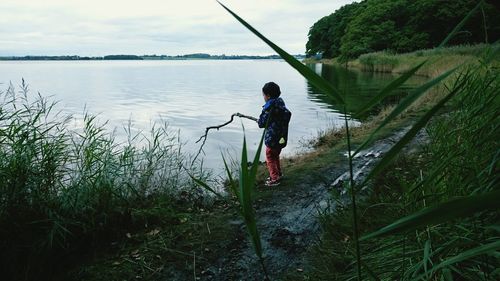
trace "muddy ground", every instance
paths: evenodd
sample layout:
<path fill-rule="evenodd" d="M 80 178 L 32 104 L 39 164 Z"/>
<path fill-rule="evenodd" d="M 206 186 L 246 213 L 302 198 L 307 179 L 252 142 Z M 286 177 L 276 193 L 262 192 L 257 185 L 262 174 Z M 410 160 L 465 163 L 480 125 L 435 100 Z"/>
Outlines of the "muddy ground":
<path fill-rule="evenodd" d="M 281 186 L 274 187 L 271 195 L 256 201 L 255 205 L 258 225 L 261 237 L 267 270 L 272 280 L 279 280 L 286 272 L 295 272 L 300 273 L 306 266 L 305 255 L 307 251 L 319 238 L 321 233 L 318 218 L 318 212 L 336 206 L 330 191 L 335 190 L 343 195 L 344 200 L 348 200 L 348 196 L 343 187 L 343 182 L 348 179 L 348 165 L 346 155 L 338 154 L 346 159 L 343 164 L 327 167 L 322 171 L 323 181 L 314 180 L 314 184 L 306 178 L 299 186 L 290 186 L 286 184 L 286 178 Z M 197 276 L 196 280 L 265 280 L 262 269 L 257 259 L 246 231 L 243 221 L 235 217 L 227 222 L 236 228 L 236 235 L 221 244 L 219 258 Z M 410 128 L 405 128 L 397 131 L 389 137 L 374 143 L 370 148 L 359 153 L 354 159 L 354 173 L 356 181 L 360 181 L 375 164 L 404 134 Z M 425 140 L 425 134 L 421 133 L 409 147 L 414 147 Z"/>

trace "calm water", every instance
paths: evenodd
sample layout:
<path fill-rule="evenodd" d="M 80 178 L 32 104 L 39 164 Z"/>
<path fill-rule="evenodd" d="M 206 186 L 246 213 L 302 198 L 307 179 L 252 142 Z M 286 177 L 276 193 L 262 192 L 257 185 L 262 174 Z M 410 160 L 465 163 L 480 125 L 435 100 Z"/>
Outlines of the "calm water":
<path fill-rule="evenodd" d="M 0 62 L 0 89 L 5 90 L 10 82 L 17 86 L 23 77 L 29 85 L 33 96 L 38 91 L 44 96 L 52 96 L 63 110 L 74 115 L 80 121 L 84 109 L 93 114 L 98 114 L 101 121 L 109 120 L 110 131 L 115 127 L 117 138 L 126 136 L 123 129 L 130 119 L 137 130 L 147 130 L 153 122 L 167 122 L 172 130 L 179 131 L 186 150 L 194 154 L 200 145 L 195 143 L 204 132 L 205 127 L 222 124 L 228 120 L 231 114 L 237 112 L 258 117 L 263 103 L 261 88 L 267 81 L 274 81 L 280 85 L 283 99 L 293 114 L 290 126 L 289 146 L 283 151 L 286 156 L 302 150 L 304 141 L 312 139 L 322 130 L 343 124 L 337 109 L 326 96 L 315 90 L 294 70 L 281 60 L 244 60 L 230 61 L 189 60 L 185 61 L 108 61 Z M 210 131 L 204 150 L 204 166 L 212 168 L 221 168 L 221 151 L 231 154 L 233 159 L 239 155 L 243 137 L 242 125 L 244 125 L 249 147 L 255 149 L 262 132 L 253 121 L 241 119 L 217 131 Z M 317 64 L 310 67 L 349 93 L 350 111 L 355 109 L 394 77 L 390 75 L 372 74 L 350 71 L 337 67 Z M 422 81 L 414 78 L 405 88 L 411 88 Z M 75 128 L 81 123 L 75 122 Z"/>

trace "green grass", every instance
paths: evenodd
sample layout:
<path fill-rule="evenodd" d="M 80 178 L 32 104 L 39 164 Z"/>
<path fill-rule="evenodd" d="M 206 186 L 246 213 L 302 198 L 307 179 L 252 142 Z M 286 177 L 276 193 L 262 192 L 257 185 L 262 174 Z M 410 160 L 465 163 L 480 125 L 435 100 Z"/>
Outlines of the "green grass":
<path fill-rule="evenodd" d="M 416 72 L 416 74 L 428 77 L 435 77 L 443 71 L 454 67 L 473 62 L 477 64 L 477 59 L 488 49 L 490 45 L 486 44 L 473 45 L 457 46 L 424 50 L 401 54 L 393 54 L 385 52 L 378 52 L 361 55 L 358 59 L 348 63 L 349 66 L 359 68 L 366 71 L 380 72 L 403 73 L 425 60 L 429 62 Z M 498 61 L 500 57 L 497 53 L 496 60 Z"/>
<path fill-rule="evenodd" d="M 416 75 L 432 78 L 437 76 L 446 70 L 462 65 L 473 63 L 477 63 L 477 59 L 481 57 L 490 47 L 490 44 L 477 44 L 475 45 L 466 45 L 443 47 L 414 51 L 415 52 L 396 54 L 383 51 L 364 54 L 354 60 L 344 63 L 339 62 L 338 59 L 325 59 L 320 61 L 321 63 L 346 65 L 348 67 L 355 68 L 370 72 L 384 72 L 398 74 L 404 73 L 426 60 L 428 62 L 416 72 Z M 497 52 L 493 65 L 499 66 L 500 56 Z M 314 63 L 319 61 L 311 59 L 307 59 L 305 63 Z"/>
<path fill-rule="evenodd" d="M 359 205 L 361 232 L 367 234 L 384 225 L 388 225 L 402 217 L 433 207 L 439 208 L 452 198 L 467 198 L 471 195 L 486 195 L 498 189 L 498 128 L 500 124 L 497 112 L 499 107 L 498 90 L 500 86 L 500 72 L 489 64 L 483 64 L 481 69 L 475 68 L 461 78 L 465 85 L 449 104 L 445 114 L 435 117 L 427 128 L 430 140 L 424 148 L 415 154 L 401 155 L 396 162 L 386 167 L 372 182 L 372 193 Z M 500 235 L 497 225 L 499 214 L 498 209 L 467 213 L 460 219 L 451 218 L 429 226 L 416 226 L 413 231 L 400 232 L 394 235 L 368 239 L 361 242 L 363 262 L 380 280 L 498 280 L 500 260 L 496 254 L 485 255 L 481 250 L 489 247 L 489 253 L 495 253 Z M 357 273 L 352 262 L 355 258 L 351 233 L 352 207 L 344 204 L 333 212 L 327 212 L 322 217 L 324 232 L 320 243 L 310 254 L 312 265 L 307 275 L 308 280 L 354 280 Z M 462 210 L 454 208 L 443 214 L 433 216 L 433 220 L 448 215 L 452 217 Z M 368 270 L 364 270 L 364 278 L 369 279 Z M 485 208 L 480 202 L 474 208 Z"/>
<path fill-rule="evenodd" d="M 227 211 L 227 206 L 218 203 L 214 206 L 202 211 L 196 209 L 182 210 L 176 206 L 175 212 L 177 216 L 172 222 L 153 225 L 133 232 L 119 243 L 115 243 L 106 251 L 101 251 L 87 262 L 76 267 L 62 277 L 61 280 L 87 280 L 91 281 L 106 280 L 132 280 L 136 279 L 145 280 L 188 280 L 197 277 L 212 275 L 218 273 L 207 271 L 220 256 L 221 251 L 233 251 L 238 248 L 234 241 L 236 239 L 244 240 L 238 233 L 239 228 L 226 223 L 229 219 L 234 217 L 233 213 Z"/>
<path fill-rule="evenodd" d="M 23 81 L 18 90 L 11 86 L 0 94 L 0 201 L 0 266 L 2 277 L 11 280 L 52 279 L 62 268 L 76 263 L 96 249 L 107 246 L 110 242 L 125 240 L 125 233 L 143 229 L 144 225 L 167 224 L 177 220 L 179 214 L 188 207 L 200 203 L 202 198 L 199 192 L 192 192 L 196 186 L 180 166 L 189 163 L 187 156 L 183 154 L 176 135 L 171 132 L 166 125 L 156 125 L 147 133 L 132 134 L 131 127 L 126 128 L 129 137 L 123 142 L 117 141 L 112 133 L 105 129 L 105 124 L 99 124 L 95 116 L 85 115 L 82 128 L 71 129 L 69 124 L 75 120 L 54 111 L 54 104 L 40 96 L 33 96 Z M 191 174 L 204 178 L 204 173 L 193 166 L 189 168 Z"/>

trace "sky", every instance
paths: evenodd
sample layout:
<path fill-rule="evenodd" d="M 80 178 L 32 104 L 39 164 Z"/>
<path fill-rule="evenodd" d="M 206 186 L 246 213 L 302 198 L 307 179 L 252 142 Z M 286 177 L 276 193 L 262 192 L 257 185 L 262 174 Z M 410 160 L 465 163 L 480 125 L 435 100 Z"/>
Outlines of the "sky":
<path fill-rule="evenodd" d="M 267 55 L 275 52 L 239 23 L 214 0 L 29 0 L 0 0 L 0 56 L 49 55 L 65 55 L 98 56 L 113 54 L 153 54 L 173 55 L 193 53 Z M 268 38 L 291 54 L 304 54 L 309 28 L 320 18 L 328 15 L 353 0 L 220 0 L 227 6 L 247 21 Z"/>

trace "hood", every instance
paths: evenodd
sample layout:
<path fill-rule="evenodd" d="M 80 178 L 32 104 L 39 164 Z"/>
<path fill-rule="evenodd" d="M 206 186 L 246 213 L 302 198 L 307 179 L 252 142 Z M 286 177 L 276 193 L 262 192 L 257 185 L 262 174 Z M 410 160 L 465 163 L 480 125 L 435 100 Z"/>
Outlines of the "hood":
<path fill-rule="evenodd" d="M 263 109 L 266 110 L 270 107 L 274 105 L 275 106 L 280 108 L 285 107 L 285 105 L 283 99 L 280 97 L 276 98 L 269 99 L 265 104 L 264 103 Z"/>

